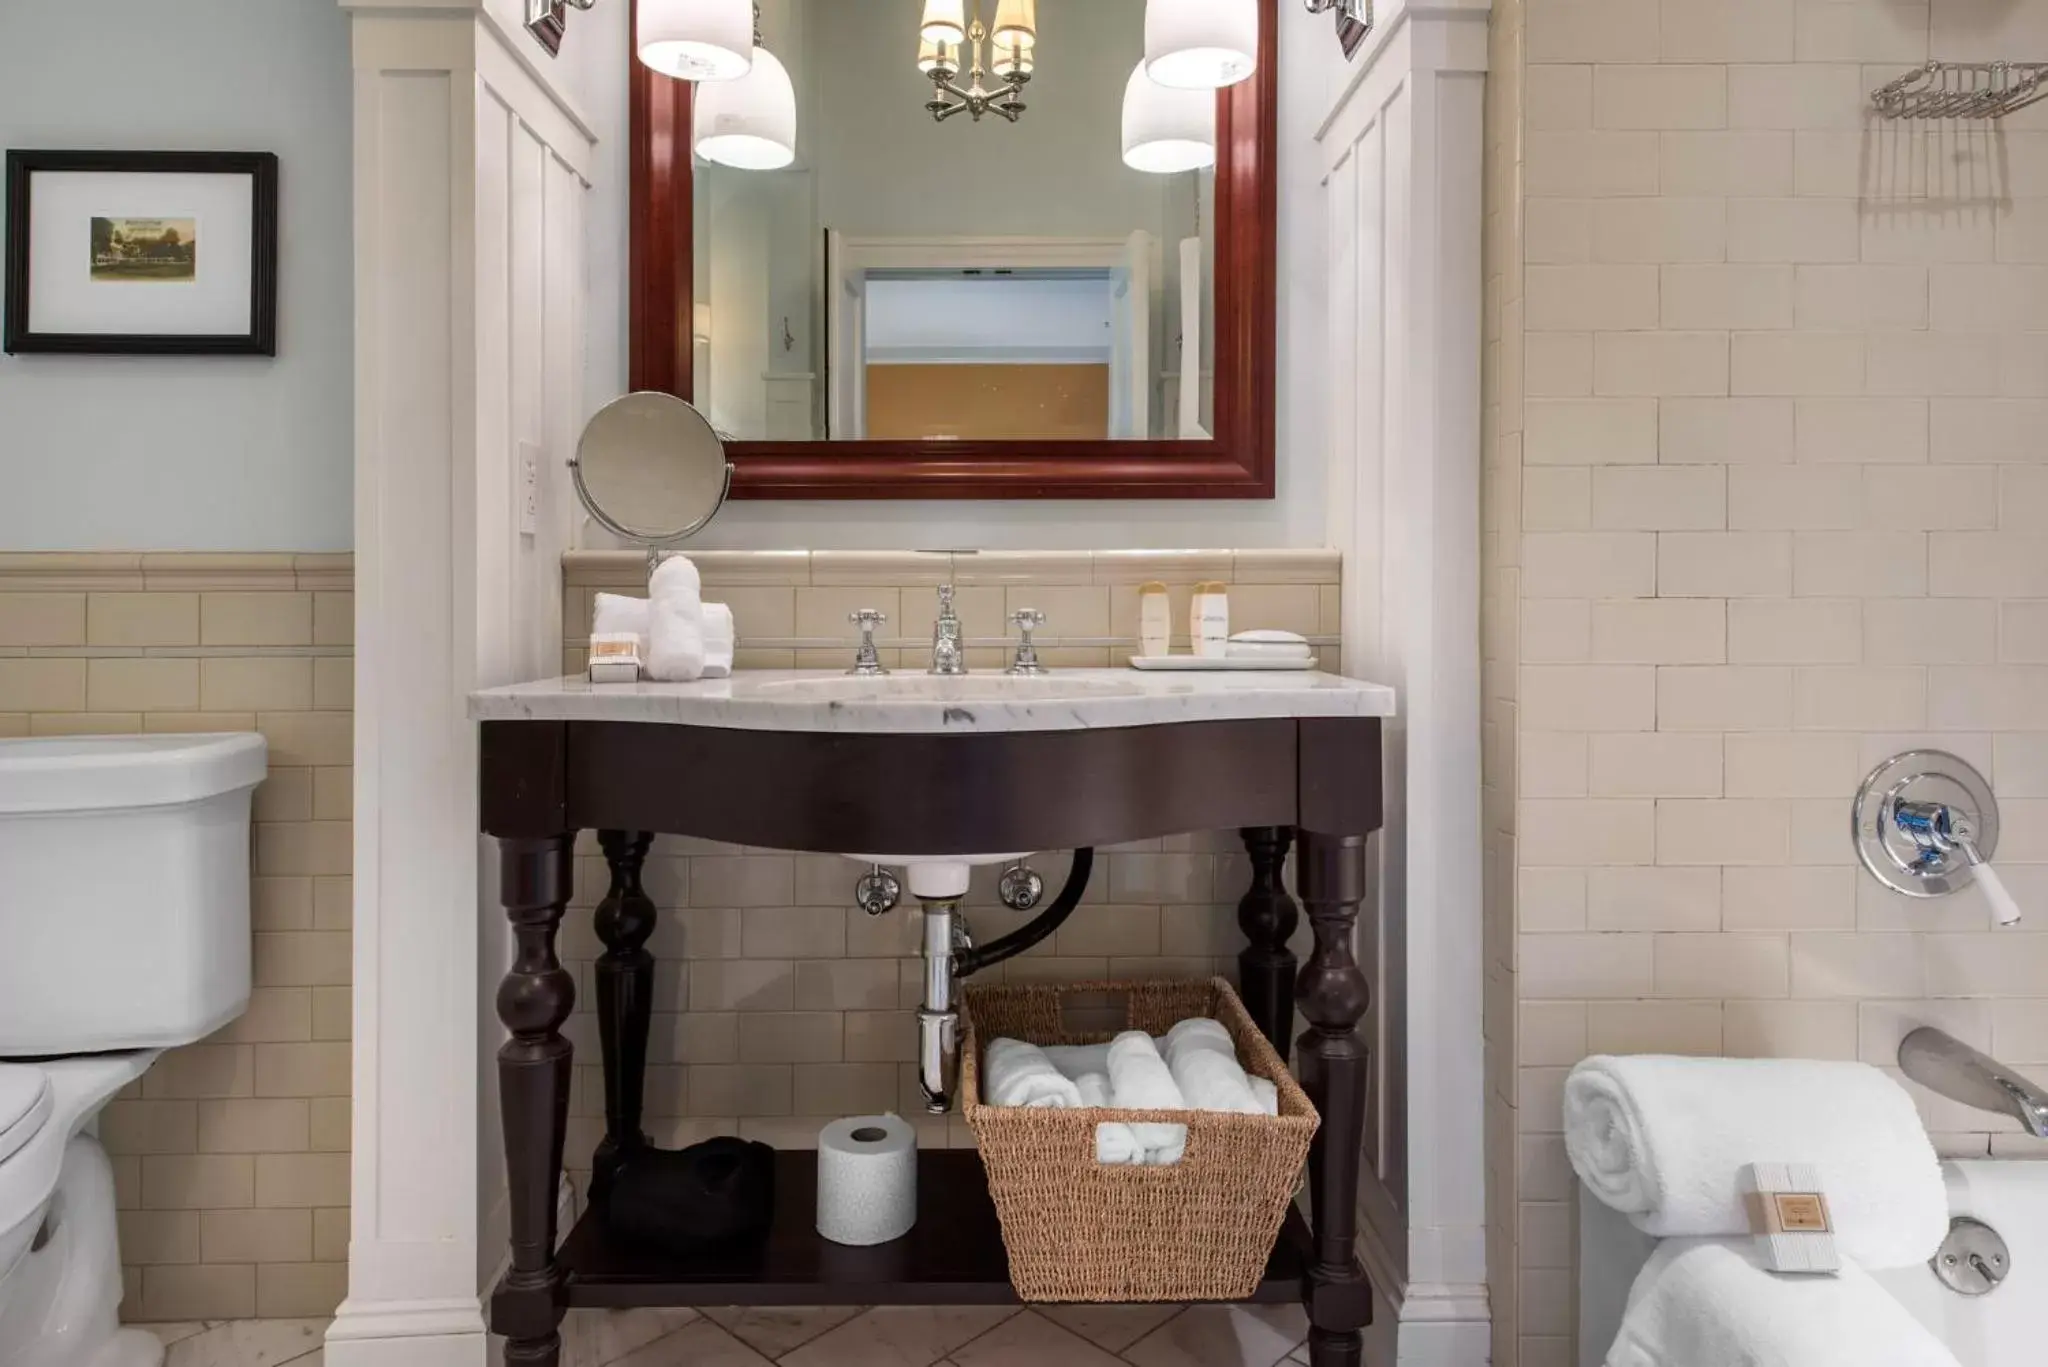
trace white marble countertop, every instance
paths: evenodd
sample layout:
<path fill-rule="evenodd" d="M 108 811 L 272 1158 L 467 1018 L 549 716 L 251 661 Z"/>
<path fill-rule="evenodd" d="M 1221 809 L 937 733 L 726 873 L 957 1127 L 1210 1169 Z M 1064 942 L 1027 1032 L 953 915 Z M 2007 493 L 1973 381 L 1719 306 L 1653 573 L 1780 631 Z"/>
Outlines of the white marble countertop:
<path fill-rule="evenodd" d="M 701 726 L 721 729 L 857 733 L 949 733 L 1059 731 L 1229 720 L 1305 717 L 1357 718 L 1393 716 L 1396 696 L 1389 687 L 1312 671 L 1232 672 L 1144 672 L 1127 669 L 1068 669 L 1033 678 L 1016 678 L 992 672 L 945 678 L 906 671 L 868 680 L 826 671 L 742 671 L 727 679 L 684 684 L 649 683 L 593 685 L 579 675 L 471 693 L 468 715 L 480 721 L 534 720 L 609 721 Z"/>

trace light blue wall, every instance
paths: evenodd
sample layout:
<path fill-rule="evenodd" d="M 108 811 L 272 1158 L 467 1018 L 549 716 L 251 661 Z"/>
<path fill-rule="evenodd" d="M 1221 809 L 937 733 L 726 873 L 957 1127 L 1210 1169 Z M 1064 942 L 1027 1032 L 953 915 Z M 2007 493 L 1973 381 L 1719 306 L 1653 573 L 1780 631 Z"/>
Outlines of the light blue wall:
<path fill-rule="evenodd" d="M 0 550 L 337 551 L 351 547 L 353 434 L 350 57 L 347 19 L 335 0 L 25 0 L 0 6 L 0 145 L 10 148 L 272 151 L 281 159 L 281 252 L 279 353 L 276 359 L 0 356 Z"/>

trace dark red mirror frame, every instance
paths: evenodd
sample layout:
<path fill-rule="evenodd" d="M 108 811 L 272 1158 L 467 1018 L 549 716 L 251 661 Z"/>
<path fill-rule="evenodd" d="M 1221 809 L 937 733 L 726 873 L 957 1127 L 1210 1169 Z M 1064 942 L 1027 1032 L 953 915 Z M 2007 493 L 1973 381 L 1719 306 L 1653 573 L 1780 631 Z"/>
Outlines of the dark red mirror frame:
<path fill-rule="evenodd" d="M 1278 0 L 1261 0 L 1261 58 L 1256 76 L 1219 96 L 1216 239 L 1215 437 L 1209 441 L 959 441 L 733 442 L 727 448 L 736 468 L 732 496 L 759 499 L 839 499 L 1210 498 L 1271 499 L 1275 493 Z M 651 72 L 629 49 L 631 201 L 630 282 L 630 387 L 691 397 L 693 292 L 691 85 Z"/>

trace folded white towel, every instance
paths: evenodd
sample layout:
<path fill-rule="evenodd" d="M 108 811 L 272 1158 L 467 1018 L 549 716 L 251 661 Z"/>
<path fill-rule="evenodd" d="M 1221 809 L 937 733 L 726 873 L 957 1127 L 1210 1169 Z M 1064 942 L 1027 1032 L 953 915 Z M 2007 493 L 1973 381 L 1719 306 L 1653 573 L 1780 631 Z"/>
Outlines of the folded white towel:
<path fill-rule="evenodd" d="M 1096 1158 L 1099 1163 L 1122 1165 L 1137 1165 L 1144 1162 L 1145 1152 L 1129 1123 L 1103 1122 L 1096 1126 Z M 1084 1107 L 1106 1109 L 1113 1105 L 1109 1080 L 1102 1072 L 1086 1072 L 1075 1079 Z"/>
<path fill-rule="evenodd" d="M 1749 1222 L 1738 1180 L 1743 1166 L 1758 1162 L 1814 1165 L 1822 1171 L 1840 1253 L 1868 1268 L 1895 1268 L 1925 1262 L 1947 1234 L 1948 1205 L 1937 1158 L 1908 1094 L 1877 1068 L 1848 1062 L 1595 1056 L 1577 1065 L 1565 1083 L 1564 1120 L 1567 1149 L 1573 1168 L 1594 1195 L 1651 1235 L 1724 1237 L 1748 1234 Z"/>
<path fill-rule="evenodd" d="M 727 604 L 707 603 L 703 605 L 703 626 L 706 649 L 706 658 L 703 677 L 714 679 L 729 677 L 732 671 L 736 642 L 736 625 L 731 608 Z"/>
<path fill-rule="evenodd" d="M 1163 1053 L 1170 1071 L 1191 1109 L 1252 1114 L 1264 1113 L 1235 1054 L 1235 1046 L 1225 1026 L 1209 1018 L 1192 1018 L 1178 1023 L 1169 1031 Z"/>
<path fill-rule="evenodd" d="M 649 627 L 649 599 L 602 593 L 594 595 L 592 634 L 597 635 L 630 634 L 641 638 L 643 652 Z"/>
<path fill-rule="evenodd" d="M 1262 1113 L 1269 1116 L 1277 1116 L 1279 1112 L 1279 1101 L 1276 1083 L 1263 1077 L 1249 1076 L 1248 1081 L 1253 1094 L 1259 1103 Z"/>
<path fill-rule="evenodd" d="M 1605 1359 L 1606 1367 L 1958 1367 L 1957 1358 L 1858 1265 L 1845 1261 L 1839 1275 L 1785 1274 L 1766 1270 L 1751 1239 L 1670 1239 L 1659 1245 L 1634 1282 L 1620 1333 Z"/>
<path fill-rule="evenodd" d="M 1141 1031 L 1127 1031 L 1115 1037 L 1108 1049 L 1107 1069 L 1115 1106 L 1124 1109 L 1167 1110 L 1187 1109 L 1186 1102 L 1152 1037 Z M 1185 1150 L 1186 1126 L 1162 1123 L 1138 1123 L 1131 1127 L 1140 1145 L 1146 1150 L 1146 1163 L 1171 1166 L 1179 1161 Z"/>
<path fill-rule="evenodd" d="M 985 1053 L 986 1078 L 983 1088 L 985 1098 L 991 1105 L 1076 1109 L 1082 1105 L 1082 1096 L 1076 1084 L 1057 1070 L 1038 1046 L 1014 1039 L 1000 1038 L 991 1042 Z"/>

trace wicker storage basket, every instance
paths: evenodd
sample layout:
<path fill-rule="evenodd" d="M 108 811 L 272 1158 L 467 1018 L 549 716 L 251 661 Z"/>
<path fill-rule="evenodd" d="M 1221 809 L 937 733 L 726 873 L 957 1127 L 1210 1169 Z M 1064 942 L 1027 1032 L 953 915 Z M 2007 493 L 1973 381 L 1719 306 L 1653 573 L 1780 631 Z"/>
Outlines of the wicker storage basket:
<path fill-rule="evenodd" d="M 1176 1302 L 1247 1299 L 1256 1289 L 1297 1186 L 1318 1122 L 1317 1114 L 1226 981 L 1115 982 L 968 988 L 961 1089 L 965 1118 L 976 1135 L 1008 1255 L 1011 1280 L 1022 1299 L 1032 1302 Z M 1098 1044 L 1113 1037 L 1109 1024 L 1161 1035 L 1180 1019 L 1210 1015 L 1228 1028 L 1246 1071 L 1277 1083 L 1278 1117 L 1197 1111 L 1071 1110 L 988 1106 L 981 1103 L 980 1053 L 987 1042 L 1005 1036 L 1039 1044 Z M 1105 1165 L 1095 1158 L 1095 1128 L 1103 1120 L 1186 1124 L 1185 1156 L 1173 1166 Z"/>

